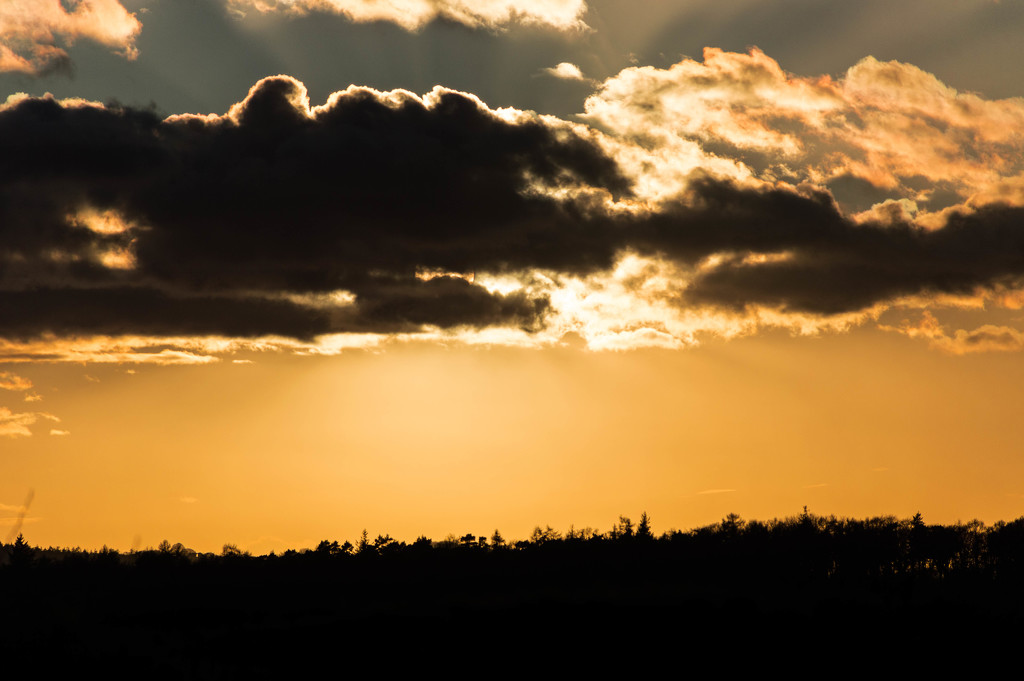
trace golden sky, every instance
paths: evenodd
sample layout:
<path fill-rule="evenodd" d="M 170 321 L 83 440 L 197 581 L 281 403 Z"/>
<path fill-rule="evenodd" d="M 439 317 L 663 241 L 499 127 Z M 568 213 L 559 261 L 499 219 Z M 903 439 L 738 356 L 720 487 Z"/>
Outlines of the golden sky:
<path fill-rule="evenodd" d="M 706 2 L 667 2 L 632 17 L 623 3 L 547 0 L 519 3 L 204 0 L 0 2 L 0 209 L 0 526 L 40 545 L 146 547 L 165 539 L 207 551 L 229 542 L 260 553 L 383 532 L 404 540 L 468 533 L 526 536 L 535 524 L 606 529 L 621 515 L 650 514 L 658 531 L 712 522 L 731 512 L 762 519 L 800 512 L 860 516 L 922 512 L 931 523 L 1018 518 L 1024 505 L 1016 411 L 1024 327 L 1024 103 L 1013 68 L 994 81 L 990 67 L 1021 49 L 1003 39 L 1005 25 L 1024 27 L 1024 10 L 983 0 L 816 10 L 831 38 L 791 30 L 807 3 L 739 3 L 732 14 Z M 901 42 L 886 27 L 915 7 L 921 11 Z"/>

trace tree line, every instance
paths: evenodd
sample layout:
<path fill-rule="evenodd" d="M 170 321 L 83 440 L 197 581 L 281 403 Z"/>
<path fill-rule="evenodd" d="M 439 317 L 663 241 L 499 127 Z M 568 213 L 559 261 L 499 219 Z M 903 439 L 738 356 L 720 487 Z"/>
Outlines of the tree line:
<path fill-rule="evenodd" d="M 20 534 L 12 544 L 0 544 L 0 569 L 72 563 L 128 566 L 149 564 L 299 561 L 312 561 L 381 558 L 425 558 L 429 556 L 476 556 L 487 554 L 557 555 L 566 557 L 574 553 L 634 554 L 638 557 L 685 555 L 691 567 L 703 564 L 713 570 L 769 571 L 792 570 L 807 578 L 878 577 L 908 575 L 941 579 L 957 575 L 983 575 L 993 578 L 1024 573 L 1024 517 L 988 525 L 978 520 L 947 525 L 925 523 L 920 513 L 908 518 L 881 516 L 862 519 L 815 515 L 805 508 L 799 515 L 766 521 L 746 520 L 732 513 L 719 522 L 683 531 L 671 530 L 658 535 L 653 532 L 651 519 L 645 511 L 637 523 L 623 515 L 606 531 L 571 526 L 563 533 L 549 526 L 537 526 L 527 538 L 509 541 L 497 529 L 489 536 L 470 533 L 434 540 L 422 535 L 409 543 L 383 533 L 372 539 L 365 529 L 356 542 L 323 539 L 316 547 L 255 556 L 227 543 L 219 554 L 198 552 L 179 543 L 161 542 L 157 548 L 122 552 L 104 547 L 96 552 L 75 548 L 33 547 Z"/>
<path fill-rule="evenodd" d="M 745 520 L 734 514 L 707 526 L 656 533 L 646 512 L 636 522 L 623 515 L 609 529 L 536 527 L 528 537 L 508 541 L 499 531 L 405 541 L 364 531 L 354 542 L 327 538 L 313 548 L 254 556 L 229 543 L 218 553 L 203 553 L 167 540 L 155 548 L 127 552 L 32 546 L 23 536 L 0 547 L 0 650 L 28 657 L 99 663 L 132 661 L 133 669 L 151 678 L 225 678 L 293 674 L 298 660 L 331 654 L 374 664 L 430 660 L 441 654 L 470 663 L 479 656 L 524 662 L 535 659 L 526 652 L 558 643 L 562 661 L 608 671 L 610 665 L 655 657 L 622 655 L 624 637 L 638 637 L 644 651 L 675 651 L 692 659 L 712 658 L 735 665 L 740 650 L 752 660 L 799 654 L 801 660 L 870 659 L 873 650 L 933 651 L 1015 649 L 1024 626 L 1024 518 L 987 525 L 979 521 L 942 525 L 926 523 L 920 514 L 904 519 L 888 516 L 858 519 L 816 515 L 805 509 L 799 515 L 766 521 Z"/>

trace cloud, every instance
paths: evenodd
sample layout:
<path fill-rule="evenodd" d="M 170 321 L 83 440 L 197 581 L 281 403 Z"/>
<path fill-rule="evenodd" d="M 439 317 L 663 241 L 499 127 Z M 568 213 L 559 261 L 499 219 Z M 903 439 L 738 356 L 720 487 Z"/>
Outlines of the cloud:
<path fill-rule="evenodd" d="M 69 431 L 57 429 L 51 429 L 49 433 L 52 436 L 64 436 L 71 435 Z"/>
<path fill-rule="evenodd" d="M 39 412 L 16 413 L 5 407 L 0 407 L 0 437 L 30 437 L 32 433 L 29 427 L 36 423 L 40 418 L 54 421 L 60 421 L 57 417 L 50 414 Z"/>
<path fill-rule="evenodd" d="M 911 338 L 920 338 L 926 340 L 934 348 L 953 355 L 960 355 L 984 352 L 1016 352 L 1024 350 L 1024 331 L 1005 326 L 986 324 L 972 330 L 958 329 L 949 334 L 946 329 L 930 311 L 924 310 L 916 323 L 905 320 L 898 326 L 882 325 L 881 329 L 898 332 Z"/>
<path fill-rule="evenodd" d="M 9 71 L 38 75 L 57 70 L 66 70 L 71 62 L 65 48 L 79 39 L 88 39 L 111 48 L 129 59 L 134 59 L 137 54 L 135 40 L 142 27 L 135 15 L 127 11 L 118 0 L 70 0 L 62 3 L 58 0 L 4 0 L 0 5 L 0 72 Z"/>
<path fill-rule="evenodd" d="M 240 336 L 258 336 L 276 333 L 306 338 L 329 331 L 331 327 L 322 313 L 283 301 L 262 299 L 258 297 L 174 294 L 146 287 L 117 286 L 108 288 L 90 289 L 51 288 L 26 291 L 0 291 L 0 315 L 13 315 L 8 322 L 0 322 L 0 333 L 6 332 L 13 338 L 30 338 L 53 332 L 70 335 L 115 335 L 136 334 L 169 335 L 191 334 L 200 335 L 226 334 Z"/>
<path fill-rule="evenodd" d="M 562 62 L 555 66 L 555 67 L 544 69 L 545 72 L 557 78 L 567 80 L 585 80 L 585 77 L 579 67 L 574 64 L 567 62 Z"/>
<path fill-rule="evenodd" d="M 329 12 L 342 15 L 354 22 L 389 21 L 411 31 L 419 29 L 431 21 L 446 20 L 472 27 L 496 29 L 515 24 L 540 25 L 564 31 L 579 31 L 587 28 L 582 18 L 588 8 L 584 0 L 394 0 L 385 3 L 375 0 L 227 0 L 228 7 L 239 13 L 254 10 L 265 13 L 276 12 L 303 14 L 310 12 Z"/>
<path fill-rule="evenodd" d="M 0 372 L 0 390 L 24 391 L 30 389 L 33 385 L 31 381 L 9 372 Z"/>
<path fill-rule="evenodd" d="M 0 361 L 11 363 L 41 362 L 142 364 L 165 365 L 198 365 L 218 362 L 221 356 L 241 352 L 286 352 L 311 353 L 315 351 L 331 354 L 331 343 L 338 343 L 336 337 L 326 337 L 315 345 L 301 343 L 292 339 L 268 338 L 257 341 L 216 337 L 156 337 L 122 336 L 114 337 L 93 336 L 89 337 L 55 338 L 49 337 L 30 341 L 16 342 L 0 340 Z M 379 338 L 366 334 L 358 334 L 360 342 L 353 338 L 342 344 L 345 348 L 355 348 L 378 343 Z"/>
<path fill-rule="evenodd" d="M 756 305 L 828 315 L 862 309 L 903 296 L 932 293 L 968 294 L 978 288 L 1005 282 L 1016 283 L 1024 272 L 1024 235 L 1019 228 L 1024 208 L 994 204 L 965 215 L 954 212 L 940 228 L 926 229 L 909 224 L 858 224 L 842 216 L 826 194 L 813 194 L 805 198 L 781 189 L 761 192 L 742 190 L 718 183 L 704 184 L 703 200 L 712 199 L 717 210 L 701 211 L 686 222 L 705 224 L 697 245 L 721 252 L 731 243 L 735 253 L 782 253 L 784 257 L 761 260 L 727 256 L 699 272 L 686 291 L 688 300 L 737 307 Z M 719 215 L 717 226 L 703 220 Z M 681 245 L 691 249 L 695 244 L 687 238 Z M 714 249 L 708 241 L 719 241 Z"/>
<path fill-rule="evenodd" d="M 0 255 L 8 264 L 0 291 L 0 335 L 21 341 L 46 335 L 222 335 L 256 338 L 273 334 L 305 339 L 333 332 L 412 332 L 424 327 L 508 325 L 530 329 L 541 325 L 549 304 L 522 291 L 494 292 L 458 276 L 416 277 L 423 269 L 450 272 L 544 266 L 572 270 L 610 263 L 614 253 L 608 244 L 594 242 L 588 252 L 568 253 L 584 225 L 579 210 L 542 193 L 575 182 L 626 191 L 629 187 L 612 160 L 586 139 L 522 113 L 492 111 L 472 96 L 438 88 L 422 98 L 403 91 L 384 93 L 357 87 L 336 94 L 322 107 L 310 108 L 302 85 L 291 78 L 265 78 L 225 116 L 178 116 L 162 121 L 146 111 L 25 98 L 0 110 L 0 134 L 9 164 L 0 173 L 0 194 L 11 199 L 0 207 Z M 130 268 L 107 266 L 101 256 L 114 248 L 131 252 Z M 111 229 L 83 217 L 114 213 L 121 228 Z M 328 302 L 289 294 L 326 294 L 349 292 Z"/>
<path fill-rule="evenodd" d="M 736 492 L 736 489 L 728 488 L 716 488 L 714 489 L 707 489 L 696 493 L 699 495 L 708 495 L 728 493 Z"/>
<path fill-rule="evenodd" d="M 1008 189 L 1000 202 L 969 193 L 986 182 L 968 171 L 978 144 L 992 144 L 995 172 L 1015 172 L 1017 138 L 994 124 L 1013 125 L 1017 103 L 959 95 L 910 66 L 864 61 L 840 80 L 796 78 L 758 51 L 742 56 L 711 50 L 702 64 L 686 60 L 669 69 L 628 69 L 605 83 L 587 106 L 591 127 L 513 109 L 492 109 L 472 95 L 439 87 L 424 95 L 351 86 L 313 107 L 303 84 L 285 75 L 263 79 L 223 115 L 156 117 L 150 110 L 21 96 L 0 107 L 0 314 L 0 360 L 13 361 L 210 362 L 243 346 L 321 354 L 418 338 L 446 342 L 558 345 L 569 332 L 593 349 L 674 348 L 695 344 L 703 333 L 731 337 L 780 326 L 802 333 L 847 329 L 895 306 L 922 306 L 982 294 L 1014 305 L 1024 285 L 1024 210 Z M 881 112 L 924 122 L 958 143 L 967 160 L 941 173 L 924 150 L 911 152 L 924 167 L 911 177 L 911 160 L 877 147 L 871 157 L 851 129 L 882 135 Z M 915 198 L 874 199 L 884 180 L 860 178 L 847 160 L 869 157 L 894 178 L 896 195 L 914 183 Z M 826 158 L 840 164 L 845 193 L 871 195 L 873 208 L 856 212 L 836 199 L 835 179 L 822 169 Z M 978 346 L 1012 345 L 1012 336 L 988 331 L 961 341 Z M 926 207 L 939 189 L 958 198 L 955 207 Z"/>
<path fill-rule="evenodd" d="M 35 414 L 31 413 L 14 413 L 5 407 L 0 407 L 0 437 L 17 437 L 22 436 L 29 437 L 32 433 L 27 427 L 36 422 L 37 418 Z"/>
<path fill-rule="evenodd" d="M 733 174 L 749 173 L 766 182 L 810 183 L 832 189 L 842 204 L 860 211 L 887 200 L 913 199 L 922 210 L 936 212 L 950 205 L 1014 201 L 1020 205 L 1024 183 L 1024 98 L 990 100 L 946 86 L 934 76 L 910 64 L 865 57 L 837 80 L 828 76 L 800 77 L 784 72 L 777 62 L 756 48 L 743 55 L 705 47 L 703 62 L 687 58 L 666 69 L 645 66 L 630 68 L 605 81 L 587 101 L 585 119 L 619 136 L 635 139 L 652 150 L 688 150 L 696 144 L 705 155 L 734 164 Z"/>

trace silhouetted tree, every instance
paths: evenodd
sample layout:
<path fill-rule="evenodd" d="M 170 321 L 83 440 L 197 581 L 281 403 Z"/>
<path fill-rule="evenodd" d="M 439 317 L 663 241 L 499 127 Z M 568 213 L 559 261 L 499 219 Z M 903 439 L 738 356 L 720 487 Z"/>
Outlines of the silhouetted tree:
<path fill-rule="evenodd" d="M 336 540 L 328 542 L 327 540 L 322 540 L 316 547 L 315 552 L 321 555 L 333 556 L 341 553 L 341 547 Z"/>
<path fill-rule="evenodd" d="M 636 537 L 643 539 L 650 539 L 654 537 L 651 529 L 650 520 L 648 515 L 645 510 L 642 514 L 636 529 Z"/>
<path fill-rule="evenodd" d="M 542 530 L 538 525 L 533 531 L 529 540 L 531 544 L 540 545 L 559 540 L 561 539 L 561 534 L 549 525 Z"/>
<path fill-rule="evenodd" d="M 20 567 L 30 565 L 35 559 L 35 551 L 25 540 L 20 532 L 11 548 L 11 566 Z"/>
<path fill-rule="evenodd" d="M 374 552 L 380 555 L 386 552 L 391 552 L 399 548 L 398 544 L 390 535 L 386 534 L 384 535 L 378 535 L 373 542 L 373 548 Z"/>
<path fill-rule="evenodd" d="M 617 524 L 612 528 L 611 535 L 613 539 L 621 538 L 630 538 L 634 536 L 634 530 L 632 520 L 625 516 L 620 516 Z"/>
<path fill-rule="evenodd" d="M 361 534 L 361 537 L 356 547 L 356 553 L 359 555 L 365 555 L 372 549 L 368 537 L 368 531 L 364 528 Z"/>
<path fill-rule="evenodd" d="M 721 531 L 726 539 L 732 539 L 738 536 L 744 528 L 745 522 L 738 514 L 730 513 L 722 520 L 721 527 Z"/>
<path fill-rule="evenodd" d="M 437 544 L 438 547 L 448 549 L 457 548 L 460 544 L 460 538 L 451 533 L 449 533 L 444 539 L 439 541 Z"/>
<path fill-rule="evenodd" d="M 1019 576 L 1024 572 L 1024 516 L 1009 523 L 1001 521 L 995 524 L 988 534 L 987 545 L 988 552 L 991 557 L 996 577 Z M 941 527 L 933 529 L 946 529 Z"/>
<path fill-rule="evenodd" d="M 960 568 L 970 569 L 980 567 L 985 553 L 987 532 L 983 521 L 975 519 L 965 524 L 957 523 L 955 527 L 959 534 L 962 548 L 956 557 Z"/>

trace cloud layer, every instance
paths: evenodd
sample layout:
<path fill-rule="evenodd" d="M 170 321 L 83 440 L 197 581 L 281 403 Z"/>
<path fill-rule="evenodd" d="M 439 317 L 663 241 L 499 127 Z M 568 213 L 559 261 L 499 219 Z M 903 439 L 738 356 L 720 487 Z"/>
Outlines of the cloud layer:
<path fill-rule="evenodd" d="M 542 267 L 571 270 L 609 264 L 614 253 L 607 243 L 594 242 L 589 253 L 568 253 L 586 224 L 577 207 L 525 191 L 528 184 L 553 189 L 570 182 L 626 190 L 627 184 L 614 163 L 589 141 L 528 117 L 493 113 L 472 96 L 438 89 L 423 99 L 406 92 L 381 93 L 356 87 L 334 95 L 326 105 L 310 110 L 303 86 L 291 78 L 265 78 L 226 116 L 180 116 L 162 121 L 146 111 L 24 98 L 0 110 L 0 140 L 9 161 L 0 172 L 0 333 L 9 338 L 32 338 L 47 334 L 219 334 L 231 336 L 282 335 L 301 338 L 342 331 L 411 331 L 426 325 L 539 327 L 547 308 L 547 298 L 524 291 L 492 292 L 459 276 L 418 277 L 422 271 L 461 272 Z"/>
<path fill-rule="evenodd" d="M 627 69 L 606 81 L 586 103 L 586 119 L 617 136 L 633 139 L 653 150 L 679 152 L 694 165 L 710 166 L 712 157 L 735 177 L 752 176 L 767 182 L 810 183 L 830 189 L 847 209 L 858 211 L 880 204 L 870 218 L 911 217 L 919 211 L 933 213 L 957 204 L 1024 203 L 1024 98 L 993 101 L 954 90 L 913 65 L 866 58 L 848 70 L 842 78 L 794 76 L 783 71 L 777 62 L 755 48 L 744 55 L 707 47 L 702 62 L 686 59 L 667 69 L 640 67 Z M 941 225 L 941 219 L 933 216 L 923 224 Z M 695 145 L 705 156 L 694 155 Z"/>
<path fill-rule="evenodd" d="M 65 48 L 79 39 L 88 39 L 114 49 L 128 58 L 136 56 L 135 40 L 141 29 L 141 24 L 135 16 L 124 8 L 119 0 L 73 0 L 63 3 L 58 0 L 4 0 L 0 5 L 0 72 L 20 72 L 36 75 L 50 71 L 69 68 L 69 58 Z"/>
<path fill-rule="evenodd" d="M 16 413 L 5 407 L 0 407 L 0 437 L 32 437 L 30 427 L 42 419 L 59 423 L 60 419 L 50 414 L 39 412 Z"/>
<path fill-rule="evenodd" d="M 896 305 L 934 306 L 953 296 L 1015 301 L 1024 269 L 1024 209 L 1019 193 L 1022 102 L 957 94 L 913 66 L 864 60 L 840 80 L 796 78 L 759 52 L 732 54 L 709 50 L 703 64 L 687 60 L 669 69 L 629 69 L 603 84 L 587 104 L 587 117 L 598 129 L 512 109 L 491 109 L 472 95 L 438 87 L 425 95 L 351 87 L 312 107 L 303 84 L 285 75 L 264 79 L 224 115 L 180 115 L 161 120 L 150 111 L 49 98 L 15 98 L 0 109 L 0 146 L 7 153 L 0 174 L 0 335 L 8 358 L 46 355 L 44 344 L 71 338 L 287 338 L 308 348 L 324 337 L 373 339 L 458 332 L 483 341 L 580 336 L 593 348 L 678 347 L 707 332 L 730 336 L 774 324 L 802 331 L 846 327 Z M 158 356 L 168 348 L 144 340 L 115 350 L 123 357 Z M 990 334 L 962 341 L 985 347 L 1017 343 L 1017 336 Z M 203 360 L 182 344 L 168 361 Z M 861 203 L 842 195 L 856 190 L 871 198 Z"/>
<path fill-rule="evenodd" d="M 516 23 L 548 26 L 560 30 L 579 30 L 587 28 L 581 17 L 586 11 L 586 3 L 582 0 L 393 0 L 384 2 L 373 0 L 227 0 L 228 6 L 237 11 L 255 10 L 261 12 L 286 12 L 290 13 L 329 12 L 342 15 L 354 22 L 389 21 L 409 30 L 415 30 L 434 20 L 442 19 L 472 27 L 501 28 Z"/>

